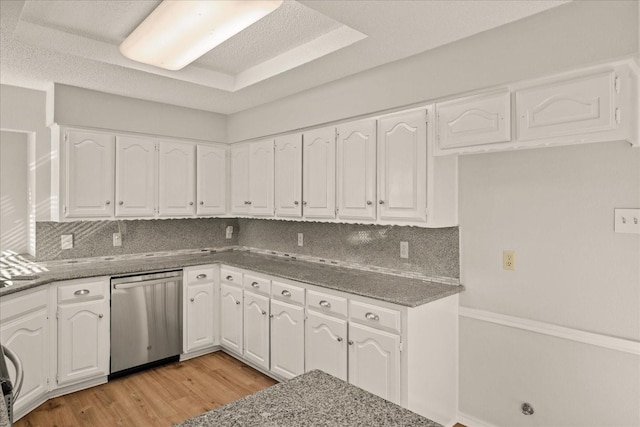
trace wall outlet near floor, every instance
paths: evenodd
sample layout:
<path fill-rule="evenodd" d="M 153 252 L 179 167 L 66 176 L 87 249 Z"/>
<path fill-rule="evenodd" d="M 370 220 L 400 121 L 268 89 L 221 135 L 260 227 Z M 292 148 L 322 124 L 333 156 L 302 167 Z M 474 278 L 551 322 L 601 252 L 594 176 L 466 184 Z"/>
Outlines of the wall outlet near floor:
<path fill-rule="evenodd" d="M 623 233 L 640 234 L 640 209 L 614 209 L 614 231 L 617 233 Z"/>
<path fill-rule="evenodd" d="M 515 251 L 510 250 L 506 250 L 504 251 L 503 252 L 503 269 L 506 270 L 511 270 L 511 271 L 515 270 Z"/>
<path fill-rule="evenodd" d="M 233 234 L 233 226 L 227 226 L 226 229 L 226 239 L 231 239 Z"/>
<path fill-rule="evenodd" d="M 122 238 L 121 233 L 117 232 L 119 233 L 113 233 L 113 245 L 114 247 L 118 247 L 122 246 Z"/>
<path fill-rule="evenodd" d="M 408 259 L 409 255 L 409 247 L 408 242 L 404 241 L 401 241 L 400 244 L 400 258 Z"/>
<path fill-rule="evenodd" d="M 303 233 L 297 233 L 297 244 L 302 247 L 304 243 Z"/>
<path fill-rule="evenodd" d="M 64 234 L 66 235 L 61 235 L 61 249 L 65 250 L 66 249 L 72 249 L 73 247 L 73 234 Z"/>

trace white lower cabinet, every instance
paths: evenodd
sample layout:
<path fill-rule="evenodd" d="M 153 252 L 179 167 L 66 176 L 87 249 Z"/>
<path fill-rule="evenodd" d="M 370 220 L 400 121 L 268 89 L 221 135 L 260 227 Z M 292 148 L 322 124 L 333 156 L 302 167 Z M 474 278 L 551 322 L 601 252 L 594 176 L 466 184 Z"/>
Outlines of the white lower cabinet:
<path fill-rule="evenodd" d="M 349 327 L 349 342 L 348 359 L 349 373 L 348 378 L 350 383 L 395 403 L 400 403 L 400 381 L 401 377 L 400 368 L 400 336 L 350 322 Z"/>
<path fill-rule="evenodd" d="M 220 340 L 222 347 L 226 349 L 241 355 L 243 354 L 243 308 L 242 304 L 243 296 L 243 291 L 241 287 L 231 284 L 223 282 L 220 287 Z"/>
<path fill-rule="evenodd" d="M 249 361 L 265 370 L 269 370 L 269 297 L 250 292 L 245 291 L 244 296 L 244 357 Z"/>
<path fill-rule="evenodd" d="M 184 279 L 185 287 L 183 309 L 183 352 L 187 353 L 213 346 L 217 344 L 217 320 L 218 314 L 216 292 L 216 280 L 215 267 L 211 266 L 184 268 Z"/>
<path fill-rule="evenodd" d="M 305 369 L 307 372 L 315 369 L 318 369 L 343 380 L 347 381 L 347 322 L 346 320 L 316 312 L 308 309 L 307 313 L 305 341 Z"/>
<path fill-rule="evenodd" d="M 275 374 L 288 379 L 304 373 L 305 338 L 304 323 L 304 307 L 294 305 L 271 299 L 271 371 Z"/>

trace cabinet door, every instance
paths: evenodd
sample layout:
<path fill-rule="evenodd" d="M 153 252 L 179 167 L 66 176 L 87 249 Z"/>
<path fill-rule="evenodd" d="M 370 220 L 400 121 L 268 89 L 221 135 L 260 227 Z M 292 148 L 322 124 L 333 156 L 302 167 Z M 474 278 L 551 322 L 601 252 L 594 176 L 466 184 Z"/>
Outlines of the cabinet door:
<path fill-rule="evenodd" d="M 609 130 L 615 128 L 614 111 L 614 86 L 615 74 L 611 71 L 603 73 L 522 90 L 516 91 L 516 112 L 518 119 L 518 125 L 517 132 L 519 140 L 526 140 L 542 138 L 550 138 L 589 132 Z"/>
<path fill-rule="evenodd" d="M 233 145 L 230 151 L 231 179 L 231 213 L 236 214 L 247 214 L 249 205 L 249 144 L 242 144 L 240 145 Z"/>
<path fill-rule="evenodd" d="M 244 357 L 258 366 L 268 370 L 269 368 L 269 298 L 249 292 L 244 292 Z"/>
<path fill-rule="evenodd" d="M 249 162 L 249 214 L 259 216 L 273 216 L 274 212 L 273 208 L 274 198 L 273 190 L 274 188 L 274 144 L 272 139 L 259 142 L 250 143 Z"/>
<path fill-rule="evenodd" d="M 426 176 L 427 152 L 426 117 L 426 111 L 413 111 L 381 118 L 378 123 L 378 164 L 379 218 L 383 220 L 403 220 L 425 222 L 426 218 L 426 192 L 427 187 Z"/>
<path fill-rule="evenodd" d="M 338 127 L 337 150 L 337 183 L 338 217 L 346 219 L 375 220 L 376 214 L 376 120 L 366 120 L 353 123 L 344 124 Z"/>
<path fill-rule="evenodd" d="M 65 137 L 66 145 L 65 149 L 66 155 L 66 217 L 73 218 L 89 217 L 94 218 L 108 218 L 113 215 L 114 179 L 114 137 L 106 134 L 71 131 L 65 131 Z"/>
<path fill-rule="evenodd" d="M 349 382 L 361 388 L 395 403 L 400 403 L 400 336 L 353 323 L 349 323 Z"/>
<path fill-rule="evenodd" d="M 242 289 L 235 286 L 224 284 L 221 284 L 220 306 L 221 314 L 221 343 L 223 347 L 236 353 L 241 355 L 243 351 L 243 307 L 242 305 L 243 293 Z"/>
<path fill-rule="evenodd" d="M 159 216 L 163 217 L 184 216 L 191 216 L 195 214 L 195 145 L 190 143 L 182 143 L 162 141 L 159 144 Z"/>
<path fill-rule="evenodd" d="M 48 330 L 48 319 L 46 309 L 41 309 L 8 322 L 2 322 L 0 329 L 0 342 L 16 353 L 22 362 L 24 370 L 23 386 L 14 407 L 15 412 L 21 412 L 31 406 L 48 392 L 48 379 L 49 375 L 48 360 L 48 341 L 49 337 Z M 15 371 L 11 363 L 7 363 L 10 373 L 10 377 L 15 381 Z"/>
<path fill-rule="evenodd" d="M 207 283 L 188 285 L 186 291 L 186 305 L 185 303 L 187 325 L 185 329 L 186 337 L 185 341 L 186 345 L 185 352 L 214 345 L 215 339 L 214 326 L 215 306 L 214 283 Z"/>
<path fill-rule="evenodd" d="M 304 308 L 271 299 L 271 371 L 280 376 L 288 379 L 304 373 Z"/>
<path fill-rule="evenodd" d="M 328 127 L 304 133 L 303 166 L 303 217 L 308 218 L 335 218 L 335 127 Z"/>
<path fill-rule="evenodd" d="M 197 202 L 197 215 L 207 215 L 224 214 L 226 211 L 226 148 L 224 147 L 209 145 L 197 145 Z"/>
<path fill-rule="evenodd" d="M 156 208 L 157 186 L 158 177 L 157 170 L 157 160 L 156 141 L 149 139 L 117 136 L 116 141 L 116 216 L 121 217 L 133 216 L 138 217 L 154 217 Z"/>
<path fill-rule="evenodd" d="M 347 323 L 345 320 L 332 317 L 308 310 L 305 331 L 305 369 L 307 372 L 315 369 L 319 369 L 329 374 L 346 381 L 347 379 L 347 345 L 346 341 L 347 327 Z"/>
<path fill-rule="evenodd" d="M 85 379 L 108 375 L 110 351 L 109 302 L 103 299 L 91 301 L 60 305 L 58 307 L 58 384 L 65 384 Z"/>
<path fill-rule="evenodd" d="M 276 216 L 285 217 L 300 218 L 302 214 L 302 134 L 291 135 L 280 137 L 275 140 L 275 212 Z"/>

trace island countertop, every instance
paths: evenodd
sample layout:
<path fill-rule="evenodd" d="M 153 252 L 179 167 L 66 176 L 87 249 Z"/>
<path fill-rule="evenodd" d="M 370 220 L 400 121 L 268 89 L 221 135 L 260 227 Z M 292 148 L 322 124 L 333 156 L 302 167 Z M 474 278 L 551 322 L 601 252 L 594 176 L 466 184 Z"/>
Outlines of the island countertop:
<path fill-rule="evenodd" d="M 92 277 L 124 275 L 210 264 L 221 264 L 331 289 L 410 307 L 414 307 L 464 291 L 464 286 L 441 283 L 417 278 L 413 278 L 322 263 L 299 260 L 294 257 L 286 257 L 253 252 L 245 250 L 231 250 L 223 251 L 203 250 L 198 252 L 180 253 L 172 255 L 145 255 L 123 259 L 114 258 L 110 260 L 99 259 L 88 262 L 84 260 L 57 263 L 47 266 L 48 271 L 36 272 L 37 278 L 33 280 L 14 280 L 12 285 L 0 289 L 0 296 L 58 281 Z"/>
<path fill-rule="evenodd" d="M 369 427 L 384 426 L 413 426 L 442 427 L 442 425 L 428 419 L 319 370 L 314 370 L 284 382 L 277 384 L 178 424 L 177 427 L 192 427 L 213 426 L 220 427 L 235 426 L 294 427 L 365 426 Z"/>

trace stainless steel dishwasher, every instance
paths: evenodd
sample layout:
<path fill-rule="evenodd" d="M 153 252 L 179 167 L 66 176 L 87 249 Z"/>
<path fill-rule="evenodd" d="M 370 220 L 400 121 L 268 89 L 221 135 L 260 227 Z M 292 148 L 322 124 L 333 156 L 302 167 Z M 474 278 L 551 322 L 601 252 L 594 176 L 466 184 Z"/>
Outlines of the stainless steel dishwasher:
<path fill-rule="evenodd" d="M 181 351 L 182 323 L 181 303 L 182 287 L 182 270 L 175 270 L 139 275 L 112 277 L 111 282 L 111 360 L 110 377 L 116 377 L 159 364 L 178 359 Z"/>

